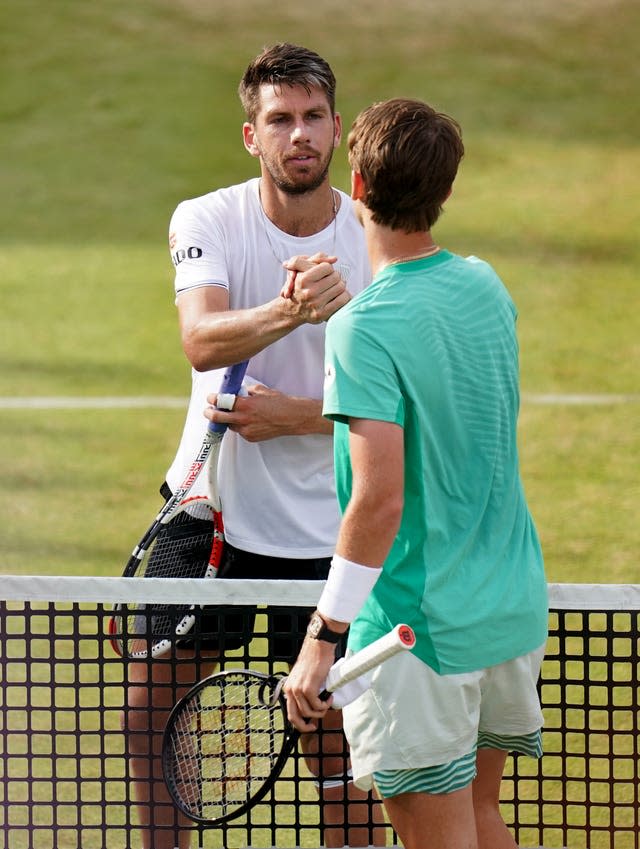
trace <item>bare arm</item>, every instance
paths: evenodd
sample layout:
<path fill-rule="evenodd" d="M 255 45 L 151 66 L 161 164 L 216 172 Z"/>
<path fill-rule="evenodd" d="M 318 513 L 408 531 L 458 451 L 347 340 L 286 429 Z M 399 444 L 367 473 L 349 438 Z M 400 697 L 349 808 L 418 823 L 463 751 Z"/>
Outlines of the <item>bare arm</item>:
<path fill-rule="evenodd" d="M 393 423 L 363 419 L 351 419 L 349 445 L 353 477 L 351 497 L 343 517 L 336 546 L 336 552 L 347 559 L 365 565 L 380 567 L 385 561 L 399 528 L 403 507 L 404 483 L 404 429 Z"/>
<path fill-rule="evenodd" d="M 322 415 L 322 401 L 298 396 L 289 396 L 259 384 L 250 388 L 248 397 L 237 396 L 232 413 L 215 409 L 216 394 L 211 394 L 207 399 L 212 406 L 205 409 L 205 416 L 211 421 L 226 423 L 234 431 L 249 442 L 262 441 L 281 436 L 298 436 L 315 433 L 329 435 L 333 433 L 333 424 Z"/>
<path fill-rule="evenodd" d="M 336 552 L 347 559 L 364 566 L 378 567 L 384 563 L 400 526 L 404 501 L 404 431 L 399 425 L 363 419 L 351 419 L 349 443 L 353 476 L 352 493 L 343 517 L 336 546 Z M 286 687 L 289 718 L 302 732 L 316 729 L 315 720 L 322 717 L 330 704 L 320 700 L 318 696 L 334 658 L 334 647 L 326 642 L 306 638 L 297 661 L 288 678 Z M 346 631 L 347 623 L 325 619 L 332 631 Z"/>
<path fill-rule="evenodd" d="M 249 358 L 305 323 L 318 324 L 326 320 L 350 299 L 345 283 L 330 261 L 312 262 L 298 258 L 297 270 L 290 272 L 295 278 L 295 288 L 289 297 L 281 297 L 278 292 L 272 300 L 253 308 L 230 311 L 228 293 L 223 287 L 205 286 L 181 293 L 177 300 L 181 338 L 184 351 L 194 368 L 200 372 L 221 367 Z"/>
<path fill-rule="evenodd" d="M 335 258 L 319 254 L 311 258 L 295 257 L 285 264 L 289 274 L 287 289 L 265 304 L 249 309 L 229 310 L 229 294 L 223 287 L 207 286 L 184 292 L 177 299 L 183 348 L 193 367 L 200 371 L 215 368 L 248 359 L 304 323 L 316 324 L 326 320 L 350 299 L 344 280 L 334 269 Z M 322 417 L 322 400 L 287 395 L 259 385 L 250 389 L 248 397 L 238 397 L 232 412 L 219 411 L 209 406 L 204 415 L 212 421 L 226 423 L 248 441 L 255 442 L 286 435 L 333 434 L 333 423 Z M 209 404 L 215 405 L 217 395 L 213 394 L 207 398 Z"/>

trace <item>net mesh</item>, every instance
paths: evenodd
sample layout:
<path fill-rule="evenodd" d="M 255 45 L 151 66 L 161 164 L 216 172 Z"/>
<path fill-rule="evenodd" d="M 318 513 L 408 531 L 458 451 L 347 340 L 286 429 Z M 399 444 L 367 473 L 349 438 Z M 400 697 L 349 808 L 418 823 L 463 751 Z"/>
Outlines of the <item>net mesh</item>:
<path fill-rule="evenodd" d="M 322 845 L 323 813 L 317 802 L 317 788 L 301 754 L 294 753 L 275 789 L 247 816 L 212 829 L 179 820 L 170 799 L 163 797 L 156 754 L 167 711 L 188 686 L 212 671 L 198 643 L 207 636 L 199 633 L 192 648 L 176 646 L 163 658 L 128 665 L 112 649 L 108 625 L 113 603 L 202 603 L 221 604 L 236 614 L 248 605 L 259 605 L 256 623 L 245 622 L 254 637 L 247 646 L 228 650 L 219 664 L 225 669 L 250 668 L 271 674 L 286 670 L 272 655 L 273 623 L 264 610 L 277 609 L 278 639 L 296 640 L 304 622 L 299 606 L 313 606 L 321 588 L 318 583 L 300 582 L 42 578 L 3 576 L 0 609 L 0 824 L 6 848 L 23 849 L 140 849 L 141 831 L 150 817 L 155 832 L 176 846 L 184 830 L 193 832 L 191 847 L 285 847 Z M 638 638 L 640 588 L 635 586 L 551 585 L 550 640 L 539 686 L 545 717 L 543 759 L 510 758 L 502 789 L 503 812 L 520 846 L 636 849 L 640 830 L 638 729 L 640 725 Z M 369 824 L 373 816 L 372 800 L 363 800 L 362 821 Z M 155 797 L 152 806 L 140 786 Z M 179 683 L 170 670 L 181 668 Z"/>

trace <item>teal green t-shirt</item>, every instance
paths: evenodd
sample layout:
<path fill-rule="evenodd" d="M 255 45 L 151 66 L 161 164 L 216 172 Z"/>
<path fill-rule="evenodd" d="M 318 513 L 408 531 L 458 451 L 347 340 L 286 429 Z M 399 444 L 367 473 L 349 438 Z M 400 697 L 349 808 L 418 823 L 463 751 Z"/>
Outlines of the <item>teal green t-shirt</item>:
<path fill-rule="evenodd" d="M 545 642 L 548 622 L 547 591 L 540 545 L 521 485 L 516 433 L 519 404 L 519 374 L 515 308 L 502 282 L 487 263 L 442 251 L 431 258 L 385 267 L 368 287 L 329 320 L 327 328 L 324 414 L 335 421 L 334 443 L 338 499 L 344 512 L 351 490 L 348 420 L 353 417 L 393 422 L 404 428 L 405 493 L 401 526 L 376 586 L 351 628 L 349 645 L 357 651 L 401 621 L 413 626 L 417 639 L 415 654 L 439 673 L 459 673 L 491 666 L 529 652 Z"/>

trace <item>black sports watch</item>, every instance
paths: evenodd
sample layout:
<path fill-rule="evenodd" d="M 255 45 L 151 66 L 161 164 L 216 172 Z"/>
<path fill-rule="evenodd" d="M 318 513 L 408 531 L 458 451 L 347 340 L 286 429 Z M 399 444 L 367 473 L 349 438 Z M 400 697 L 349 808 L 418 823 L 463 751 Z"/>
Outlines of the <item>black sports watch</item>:
<path fill-rule="evenodd" d="M 313 639 L 325 641 L 336 645 L 343 637 L 344 633 L 337 632 L 330 629 L 320 615 L 315 611 L 310 618 L 306 632 L 308 636 Z"/>

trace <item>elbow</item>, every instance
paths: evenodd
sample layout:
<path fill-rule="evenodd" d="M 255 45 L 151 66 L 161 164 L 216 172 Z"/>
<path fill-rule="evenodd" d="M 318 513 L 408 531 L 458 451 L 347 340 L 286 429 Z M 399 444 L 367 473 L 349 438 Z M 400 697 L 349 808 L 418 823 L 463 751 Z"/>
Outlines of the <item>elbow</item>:
<path fill-rule="evenodd" d="M 384 520 L 394 531 L 394 535 L 399 531 L 402 519 L 404 508 L 404 500 L 401 494 L 400 495 L 389 498 L 385 506 L 385 516 Z"/>
<path fill-rule="evenodd" d="M 185 352 L 192 367 L 196 372 L 205 372 L 217 368 L 216 364 L 214 363 L 208 358 L 198 353 L 191 353 Z"/>
<path fill-rule="evenodd" d="M 393 539 L 399 531 L 402 519 L 404 507 L 403 493 L 388 493 L 381 498 L 370 504 L 365 508 L 364 515 L 368 516 L 368 523 L 370 527 L 384 529 Z"/>
<path fill-rule="evenodd" d="M 215 353 L 211 346 L 204 343 L 197 332 L 196 327 L 182 332 L 182 344 L 183 350 L 189 362 L 194 370 L 198 372 L 205 372 L 220 367 L 215 358 Z"/>
<path fill-rule="evenodd" d="M 203 355 L 201 351 L 194 350 L 184 345 L 184 351 L 187 358 L 193 369 L 198 372 L 205 372 L 215 367 L 209 364 L 209 359 Z"/>

